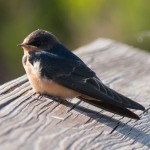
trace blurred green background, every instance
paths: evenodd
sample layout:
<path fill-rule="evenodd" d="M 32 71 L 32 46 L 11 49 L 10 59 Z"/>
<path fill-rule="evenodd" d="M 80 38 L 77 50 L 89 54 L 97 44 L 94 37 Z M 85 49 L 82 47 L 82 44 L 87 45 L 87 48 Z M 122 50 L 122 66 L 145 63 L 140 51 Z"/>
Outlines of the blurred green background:
<path fill-rule="evenodd" d="M 113 39 L 119 41 L 150 51 L 150 17 L 149 0 L 108 0 L 51 0 L 12 0 L 8 1 L 0 0 L 0 84 L 22 75 L 25 73 L 22 65 L 21 58 L 23 54 L 22 50 L 15 45 L 22 42 L 25 37 L 31 32 L 39 28 L 47 30 L 51 32 L 57 36 L 68 48 L 72 50 L 77 48 L 82 45 L 86 44 L 100 37 Z"/>

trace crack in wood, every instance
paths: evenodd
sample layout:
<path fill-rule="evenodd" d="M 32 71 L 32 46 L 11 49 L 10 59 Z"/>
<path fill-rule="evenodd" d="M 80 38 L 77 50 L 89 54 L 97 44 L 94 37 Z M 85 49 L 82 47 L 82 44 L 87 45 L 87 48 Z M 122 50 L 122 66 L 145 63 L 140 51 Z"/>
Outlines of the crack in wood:
<path fill-rule="evenodd" d="M 120 124 L 119 125 L 119 121 L 115 127 L 114 127 L 110 133 L 111 134 L 115 131 Z"/>

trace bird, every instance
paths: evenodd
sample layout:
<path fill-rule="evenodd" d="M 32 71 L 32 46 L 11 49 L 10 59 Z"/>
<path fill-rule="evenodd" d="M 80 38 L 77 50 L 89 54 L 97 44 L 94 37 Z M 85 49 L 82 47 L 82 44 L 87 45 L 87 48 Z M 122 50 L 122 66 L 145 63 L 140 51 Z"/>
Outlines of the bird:
<path fill-rule="evenodd" d="M 16 45 L 23 48 L 24 54 L 22 58 L 22 62 L 28 78 L 31 85 L 34 91 L 42 95 L 48 95 L 66 100 L 70 99 L 77 98 L 92 105 L 110 112 L 126 117 L 138 120 L 141 118 L 130 109 L 142 110 L 143 111 L 146 109 L 140 104 L 121 94 L 105 85 L 98 77 L 95 72 L 90 69 L 81 59 L 62 44 L 57 37 L 50 32 L 42 29 L 38 29 L 29 34 L 23 41 L 23 43 Z"/>

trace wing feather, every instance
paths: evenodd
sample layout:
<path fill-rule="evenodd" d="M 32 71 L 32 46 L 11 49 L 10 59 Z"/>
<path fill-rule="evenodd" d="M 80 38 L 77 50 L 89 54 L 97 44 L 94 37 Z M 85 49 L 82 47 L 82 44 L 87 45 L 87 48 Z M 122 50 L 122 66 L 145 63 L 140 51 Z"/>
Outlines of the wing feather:
<path fill-rule="evenodd" d="M 30 58 L 31 63 L 33 63 L 36 61 L 40 61 L 41 69 L 42 67 L 41 75 L 49 79 L 51 79 L 60 84 L 64 86 L 94 98 L 98 101 L 102 101 L 105 103 L 118 106 L 118 107 L 127 108 L 137 109 L 144 110 L 143 106 L 124 96 L 111 89 L 102 83 L 98 78 L 95 73 L 82 62 L 79 58 L 75 57 L 77 59 L 66 58 L 65 55 L 63 56 L 58 55 L 47 52 L 43 51 L 45 52 L 37 52 L 31 55 Z M 75 55 L 72 52 L 71 55 Z M 69 56 L 67 52 L 67 57 Z"/>

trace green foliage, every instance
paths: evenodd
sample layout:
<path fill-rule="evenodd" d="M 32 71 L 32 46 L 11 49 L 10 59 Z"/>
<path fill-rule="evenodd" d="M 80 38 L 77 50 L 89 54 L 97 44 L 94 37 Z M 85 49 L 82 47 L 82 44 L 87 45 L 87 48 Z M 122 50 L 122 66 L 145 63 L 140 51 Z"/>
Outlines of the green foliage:
<path fill-rule="evenodd" d="M 147 0 L 126 0 L 122 1 L 118 0 L 111 0 L 109 1 L 103 0 L 40 0 L 32 1 L 28 0 L 24 1 L 22 0 L 4 1 L 0 0 L 0 49 L 1 63 L 3 67 L 3 72 L 1 71 L 3 81 L 11 79 L 22 74 L 23 72 L 21 61 L 21 57 L 23 52 L 15 46 L 19 43 L 21 43 L 25 36 L 34 30 L 41 28 L 50 31 L 56 35 L 65 45 L 71 49 L 74 49 L 81 45 L 85 44 L 99 37 L 110 38 L 120 41 L 148 50 L 150 50 L 149 33 L 150 23 L 149 14 L 150 16 L 149 1 Z"/>

